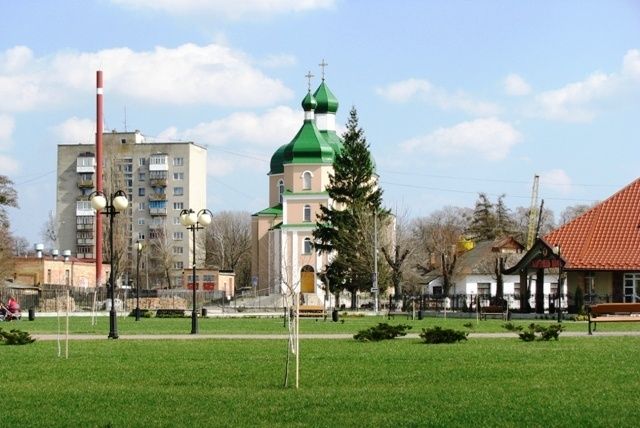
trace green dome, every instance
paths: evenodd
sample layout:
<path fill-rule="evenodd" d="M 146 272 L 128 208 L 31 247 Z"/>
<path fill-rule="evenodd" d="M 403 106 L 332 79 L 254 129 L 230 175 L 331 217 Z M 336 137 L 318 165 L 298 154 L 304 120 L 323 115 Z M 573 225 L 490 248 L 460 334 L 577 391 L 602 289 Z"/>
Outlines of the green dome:
<path fill-rule="evenodd" d="M 317 103 L 316 99 L 311 95 L 310 90 L 305 97 L 303 99 L 301 104 L 303 108 L 304 111 L 311 111 L 316 109 Z"/>
<path fill-rule="evenodd" d="M 343 142 L 340 138 L 335 131 L 323 131 L 325 130 L 319 132 L 324 137 L 326 142 L 331 146 L 336 156 L 340 154 L 343 148 Z"/>
<path fill-rule="evenodd" d="M 269 174 L 280 174 L 284 172 L 284 152 L 287 145 L 285 144 L 278 148 L 271 158 L 270 165 L 270 170 Z"/>
<path fill-rule="evenodd" d="M 313 95 L 317 102 L 317 106 L 315 112 L 320 114 L 325 113 L 336 113 L 338 109 L 339 104 L 337 99 L 331 91 L 323 80 L 321 84 L 317 89 Z"/>
<path fill-rule="evenodd" d="M 313 120 L 305 120 L 303 125 L 289 144 L 285 146 L 283 154 L 284 156 L 284 164 L 295 163 L 333 163 L 335 156 L 333 148 L 325 139 L 318 130 Z"/>

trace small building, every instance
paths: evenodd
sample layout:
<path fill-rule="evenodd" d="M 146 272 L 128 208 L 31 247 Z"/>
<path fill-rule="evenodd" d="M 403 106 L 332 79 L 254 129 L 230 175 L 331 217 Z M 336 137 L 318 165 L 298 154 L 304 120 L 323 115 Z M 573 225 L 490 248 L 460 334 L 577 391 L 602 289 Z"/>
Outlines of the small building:
<path fill-rule="evenodd" d="M 224 291 L 225 297 L 229 298 L 235 296 L 235 273 L 230 270 L 225 270 L 196 268 L 196 290 L 207 291 Z M 183 272 L 183 284 L 185 284 L 187 289 L 193 290 L 194 283 L 193 278 L 193 274 L 191 269 L 185 269 Z"/>
<path fill-rule="evenodd" d="M 624 302 L 640 302 L 640 177 L 577 218 L 553 231 L 544 237 L 545 241 L 557 248 L 566 263 L 564 269 L 567 274 L 567 281 L 570 302 L 577 288 L 581 288 L 584 293 L 586 303 L 595 303 L 599 301 Z"/>
<path fill-rule="evenodd" d="M 516 273 L 498 274 L 504 270 L 504 265 L 508 266 L 517 262 L 522 258 L 524 247 L 511 236 L 494 240 L 476 242 L 473 246 L 466 246 L 467 251 L 461 252 L 457 257 L 451 277 L 452 285 L 448 295 L 454 297 L 454 303 L 460 304 L 460 298 L 464 299 L 468 307 L 477 295 L 480 299 L 481 305 L 488 306 L 492 298 L 498 297 L 507 301 L 510 309 L 515 310 L 523 309 L 528 311 L 526 300 L 530 306 L 534 306 L 536 294 L 531 292 L 530 284 L 533 279 L 529 276 L 523 277 Z M 551 302 L 548 297 L 557 294 L 558 284 L 558 277 L 549 276 L 539 292 L 540 296 L 544 296 L 544 306 L 548 309 Z M 427 294 L 439 295 L 443 293 L 443 276 L 435 269 L 431 274 L 438 275 L 427 284 Z M 524 277 L 525 287 L 521 286 Z"/>
<path fill-rule="evenodd" d="M 41 257 L 34 256 L 26 257 L 16 257 L 14 260 L 14 271 L 13 276 L 14 282 L 31 286 L 45 288 L 49 287 L 54 288 L 59 288 L 59 286 L 79 288 L 95 288 L 96 269 L 95 260 L 84 259 L 80 259 L 73 257 L 64 257 L 58 256 L 44 255 Z M 108 278 L 110 273 L 110 264 L 102 264 L 102 274 L 104 278 Z"/>

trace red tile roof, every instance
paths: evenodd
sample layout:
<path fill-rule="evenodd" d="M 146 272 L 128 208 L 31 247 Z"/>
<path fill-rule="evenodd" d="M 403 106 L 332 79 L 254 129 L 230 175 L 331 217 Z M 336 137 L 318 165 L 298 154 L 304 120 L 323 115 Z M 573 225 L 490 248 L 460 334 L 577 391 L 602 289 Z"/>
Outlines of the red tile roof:
<path fill-rule="evenodd" d="M 633 182 L 577 218 L 546 235 L 544 239 L 552 246 L 560 245 L 563 258 L 567 261 L 565 269 L 592 270 L 640 270 L 640 178 Z"/>

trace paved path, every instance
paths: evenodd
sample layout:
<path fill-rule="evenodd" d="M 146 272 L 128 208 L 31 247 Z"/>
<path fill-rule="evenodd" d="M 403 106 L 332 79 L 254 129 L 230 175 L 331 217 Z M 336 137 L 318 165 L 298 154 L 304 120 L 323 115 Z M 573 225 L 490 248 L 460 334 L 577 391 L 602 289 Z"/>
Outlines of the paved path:
<path fill-rule="evenodd" d="M 119 340 L 287 340 L 289 336 L 286 334 L 139 334 L 135 335 L 120 335 Z M 577 337 L 594 338 L 606 336 L 631 336 L 640 337 L 640 331 L 597 332 L 590 336 L 585 332 L 578 332 L 573 331 L 560 333 L 562 337 Z M 300 334 L 300 340 L 313 340 L 352 339 L 354 334 Z M 510 338 L 516 338 L 518 334 L 507 332 L 502 333 L 470 333 L 468 337 L 471 339 Z M 108 340 L 108 334 L 103 335 L 87 334 L 69 334 L 69 340 Z M 63 334 L 33 334 L 30 336 L 40 341 L 65 340 L 66 336 Z M 410 333 L 405 336 L 398 339 L 419 339 L 418 333 Z"/>

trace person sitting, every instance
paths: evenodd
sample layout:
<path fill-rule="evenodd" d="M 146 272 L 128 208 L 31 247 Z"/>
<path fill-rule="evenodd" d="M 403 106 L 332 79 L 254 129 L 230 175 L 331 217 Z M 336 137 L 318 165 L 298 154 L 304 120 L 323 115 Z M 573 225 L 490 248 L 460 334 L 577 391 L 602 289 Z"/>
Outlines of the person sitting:
<path fill-rule="evenodd" d="M 20 306 L 13 296 L 11 294 L 7 300 L 7 304 L 3 306 L 0 310 L 6 321 L 20 318 L 21 315 Z"/>

